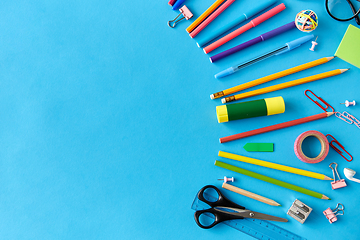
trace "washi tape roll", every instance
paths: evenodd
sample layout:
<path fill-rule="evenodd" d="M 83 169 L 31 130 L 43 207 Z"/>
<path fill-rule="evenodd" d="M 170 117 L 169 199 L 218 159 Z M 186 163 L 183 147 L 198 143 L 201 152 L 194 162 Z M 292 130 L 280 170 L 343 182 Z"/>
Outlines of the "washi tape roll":
<path fill-rule="evenodd" d="M 311 130 L 313 131 L 307 131 L 298 136 L 295 142 L 294 146 L 294 150 L 296 155 L 300 160 L 304 162 L 314 164 L 312 163 L 317 163 L 323 161 L 326 157 L 329 151 L 329 145 L 328 141 L 325 136 L 321 133 L 317 131 Z M 309 157 L 304 154 L 302 148 L 302 144 L 305 139 L 305 138 L 309 137 L 312 136 L 316 138 L 320 141 L 321 145 L 321 150 L 320 154 L 316 157 L 312 158 Z"/>

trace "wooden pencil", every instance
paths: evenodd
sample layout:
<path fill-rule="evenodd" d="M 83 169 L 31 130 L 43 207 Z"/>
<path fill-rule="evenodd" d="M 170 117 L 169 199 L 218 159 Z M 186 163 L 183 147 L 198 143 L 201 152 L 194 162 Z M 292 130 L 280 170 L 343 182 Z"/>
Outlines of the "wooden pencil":
<path fill-rule="evenodd" d="M 261 160 L 247 157 L 239 155 L 221 151 L 219 151 L 218 156 L 230 159 L 247 163 L 265 167 L 274 169 L 282 171 L 300 175 L 317 179 L 322 180 L 334 180 L 331 178 L 326 176 L 326 175 L 301 169 L 296 168 L 283 165 L 271 162 Z"/>
<path fill-rule="evenodd" d="M 326 118 L 334 114 L 334 112 L 326 112 L 322 113 L 306 117 L 286 122 L 274 125 L 245 132 L 225 137 L 219 139 L 221 144 L 222 143 L 223 143 L 239 139 L 264 133 L 280 129 L 289 127 L 316 120 Z"/>
<path fill-rule="evenodd" d="M 226 183 L 224 182 L 222 186 L 222 188 L 226 189 L 239 194 L 253 199 L 267 204 L 273 206 L 281 206 L 280 204 L 273 200 L 262 196 L 248 191 L 234 186 Z"/>
<path fill-rule="evenodd" d="M 225 0 L 216 0 L 209 8 L 194 21 L 186 30 L 189 34 L 190 33 L 204 20 L 213 12 L 214 12 L 216 8 L 220 6 Z"/>
<path fill-rule="evenodd" d="M 225 103 L 242 99 L 246 98 L 275 91 L 290 87 L 295 86 L 314 81 L 341 74 L 341 73 L 345 72 L 350 69 L 338 69 L 334 70 L 319 74 L 299 79 L 279 84 L 260 89 L 244 93 L 243 93 L 228 97 L 222 99 L 222 103 Z"/>
<path fill-rule="evenodd" d="M 215 99 L 240 91 L 259 85 L 282 77 L 286 76 L 317 66 L 328 62 L 334 58 L 335 57 L 325 57 L 320 59 L 303 64 L 292 68 L 263 77 L 243 84 L 212 94 L 210 96 L 211 99 Z"/>
<path fill-rule="evenodd" d="M 219 161 L 215 161 L 215 165 L 219 167 L 233 171 L 241 174 L 261 180 L 267 182 L 286 188 L 295 191 L 320 199 L 330 200 L 330 198 L 320 193 L 304 188 L 279 180 L 254 172 L 241 168 L 232 165 Z"/>

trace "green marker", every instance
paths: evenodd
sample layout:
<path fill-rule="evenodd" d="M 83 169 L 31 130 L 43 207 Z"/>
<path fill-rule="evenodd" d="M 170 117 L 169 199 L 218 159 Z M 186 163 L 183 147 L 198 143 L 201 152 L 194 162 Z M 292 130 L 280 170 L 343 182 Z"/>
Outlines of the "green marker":
<path fill-rule="evenodd" d="M 247 143 L 243 148 L 248 152 L 273 152 L 274 150 L 274 144 L 272 143 Z"/>
<path fill-rule="evenodd" d="M 219 123 L 248 118 L 278 114 L 285 112 L 285 105 L 284 101 L 282 97 L 275 97 L 273 98 L 269 98 L 251 101 L 239 103 L 225 105 L 217 106 L 216 109 L 218 121 Z"/>
<path fill-rule="evenodd" d="M 291 184 L 263 175 L 244 169 L 235 166 L 219 161 L 215 161 L 215 166 L 216 166 L 230 170 L 241 174 L 261 180 L 267 182 L 295 191 L 320 199 L 331 200 L 331 199 L 324 195 L 320 193 L 310 190 Z"/>

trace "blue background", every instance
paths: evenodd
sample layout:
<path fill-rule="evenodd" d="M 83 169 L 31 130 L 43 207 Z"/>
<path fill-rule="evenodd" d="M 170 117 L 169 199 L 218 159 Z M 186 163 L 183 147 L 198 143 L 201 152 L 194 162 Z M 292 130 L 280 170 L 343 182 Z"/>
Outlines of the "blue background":
<path fill-rule="evenodd" d="M 210 230 L 203 230 L 195 224 L 191 204 L 198 190 L 207 184 L 222 185 L 217 179 L 225 176 L 235 176 L 235 186 L 263 195 L 281 203 L 284 207 L 273 207 L 225 190 L 223 191 L 231 200 L 255 211 L 288 218 L 290 222 L 277 225 L 309 239 L 359 239 L 359 183 L 347 181 L 348 187 L 333 191 L 329 182 L 317 180 L 225 159 L 219 159 L 216 154 L 221 150 L 332 175 L 329 164 L 334 161 L 338 162 L 340 175 L 344 177 L 343 168 L 348 167 L 360 172 L 358 146 L 360 129 L 333 117 L 224 144 L 219 143 L 218 138 L 319 113 L 321 109 L 304 96 L 304 90 L 310 89 L 334 106 L 337 111 L 348 111 L 360 119 L 359 106 L 348 108 L 339 104 L 347 100 L 359 100 L 359 69 L 339 59 L 263 85 L 268 86 L 339 68 L 352 68 L 347 72 L 338 76 L 247 99 L 252 100 L 268 97 L 283 96 L 286 106 L 285 114 L 248 119 L 221 124 L 217 123 L 215 107 L 221 104 L 219 100 L 210 100 L 209 94 L 297 65 L 334 54 L 349 23 L 356 25 L 355 21 L 338 22 L 330 18 L 325 11 L 324 1 L 302 1 L 284 0 L 287 9 L 213 52 L 218 53 L 291 21 L 299 11 L 312 8 L 319 16 L 319 26 L 313 33 L 318 36 L 316 52 L 309 51 L 310 42 L 286 54 L 268 59 L 221 80 L 214 79 L 214 74 L 228 67 L 280 46 L 305 34 L 295 29 L 249 48 L 213 64 L 184 29 L 212 4 L 213 0 L 187 0 L 186 4 L 195 16 L 191 19 L 180 23 L 173 30 L 167 26 L 167 21 L 176 17 L 179 11 L 173 11 L 166 1 L 104 1 L 94 0 L 32 1 L 15 0 L 0 2 L 0 109 L 2 113 L 0 119 L 0 213 L 0 239 L 240 239 L 253 238 L 222 224 Z M 334 135 L 354 157 L 354 162 L 348 163 L 331 148 L 327 157 L 322 163 L 311 165 L 301 162 L 294 154 L 293 145 L 297 136 L 308 129 Z M 216 159 L 314 190 L 331 197 L 331 201 L 320 200 L 213 166 Z M 227 22 L 253 5 L 256 1 L 237 1 L 204 30 L 202 34 Z M 285 214 L 296 197 L 314 209 L 307 221 L 302 225 Z M 248 142 L 275 142 L 275 153 L 247 153 L 242 147 Z M 322 213 L 328 207 L 334 208 L 339 201 L 346 206 L 345 215 L 331 226 Z M 316 154 L 320 147 L 318 141 L 309 141 L 314 147 L 312 154 Z"/>

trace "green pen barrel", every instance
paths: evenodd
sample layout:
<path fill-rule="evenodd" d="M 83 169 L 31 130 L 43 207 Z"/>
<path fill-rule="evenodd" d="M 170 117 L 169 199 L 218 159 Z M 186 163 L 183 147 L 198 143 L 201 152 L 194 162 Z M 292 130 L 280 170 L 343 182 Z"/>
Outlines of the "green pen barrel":
<path fill-rule="evenodd" d="M 229 104 L 227 105 L 217 106 L 216 109 L 218 121 L 219 123 L 248 118 L 278 114 L 285 112 L 285 105 L 284 101 L 282 97 L 276 97 L 272 98 L 268 98 L 257 100 L 239 103 Z"/>

